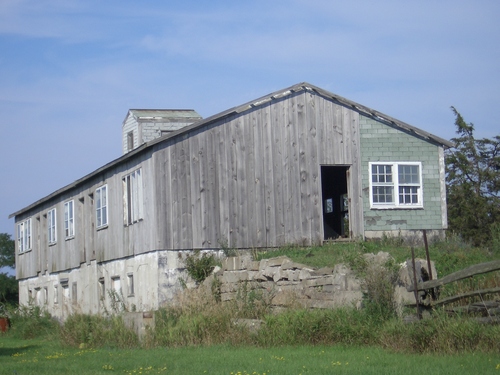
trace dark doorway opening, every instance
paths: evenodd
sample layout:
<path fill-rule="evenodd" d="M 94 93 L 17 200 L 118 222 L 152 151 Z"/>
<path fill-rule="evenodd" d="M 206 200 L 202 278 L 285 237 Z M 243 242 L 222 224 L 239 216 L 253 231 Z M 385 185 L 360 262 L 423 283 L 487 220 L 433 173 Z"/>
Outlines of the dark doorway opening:
<path fill-rule="evenodd" d="M 321 166 L 322 195 L 323 201 L 323 213 L 324 235 L 325 240 L 335 239 L 341 237 L 350 237 L 349 233 L 348 188 L 347 178 L 349 167 L 345 166 Z"/>

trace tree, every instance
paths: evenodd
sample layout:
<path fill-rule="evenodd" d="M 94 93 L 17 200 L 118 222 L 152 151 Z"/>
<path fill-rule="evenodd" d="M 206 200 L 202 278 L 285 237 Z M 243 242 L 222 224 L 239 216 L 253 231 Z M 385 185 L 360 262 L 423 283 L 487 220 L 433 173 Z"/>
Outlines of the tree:
<path fill-rule="evenodd" d="M 500 136 L 496 136 L 492 139 L 475 139 L 474 134 L 474 127 L 472 123 L 467 124 L 459 112 L 453 107 L 451 107 L 456 117 L 455 121 L 457 137 L 452 139 L 456 146 L 446 151 L 448 217 L 450 230 L 458 234 L 475 245 L 485 245 L 491 242 L 493 229 L 500 224 Z"/>
<path fill-rule="evenodd" d="M 18 301 L 18 283 L 14 276 L 11 276 L 0 272 L 0 302 L 6 302 L 12 304 L 16 304 Z M 10 235 L 6 233 L 0 233 L 0 268 L 5 267 L 15 268 L 15 242 L 12 240 Z"/>
<path fill-rule="evenodd" d="M 12 240 L 10 235 L 6 233 L 0 233 L 0 267 L 8 267 L 15 268 L 15 245 L 14 240 Z"/>

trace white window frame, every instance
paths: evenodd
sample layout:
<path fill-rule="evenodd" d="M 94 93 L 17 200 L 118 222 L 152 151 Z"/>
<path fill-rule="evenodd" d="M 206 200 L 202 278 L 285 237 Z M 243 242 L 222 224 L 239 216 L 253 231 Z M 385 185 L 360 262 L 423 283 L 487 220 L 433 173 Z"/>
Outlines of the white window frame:
<path fill-rule="evenodd" d="M 107 196 L 107 184 L 96 189 L 95 195 L 96 211 L 96 228 L 98 229 L 102 228 L 107 227 L 108 223 Z"/>
<path fill-rule="evenodd" d="M 48 241 L 49 245 L 55 244 L 57 241 L 57 213 L 56 208 L 53 208 L 47 212 L 47 223 L 48 237 Z"/>
<path fill-rule="evenodd" d="M 418 209 L 423 208 L 423 192 L 422 169 L 422 162 L 389 162 L 382 161 L 378 162 L 369 162 L 369 173 L 370 209 Z M 418 166 L 418 182 L 408 182 L 400 181 L 401 177 L 399 171 L 400 166 Z M 383 181 L 381 182 L 373 181 L 372 166 L 389 166 L 391 169 L 391 181 Z M 374 202 L 374 189 L 378 187 L 384 187 L 392 189 L 392 202 Z M 412 189 L 411 197 L 416 198 L 416 203 L 408 203 L 400 202 L 401 189 Z"/>
<path fill-rule="evenodd" d="M 32 250 L 32 219 L 30 218 L 17 224 L 17 231 L 18 251 L 20 254 Z"/>
<path fill-rule="evenodd" d="M 142 173 L 142 169 L 140 168 L 122 178 L 123 186 L 124 221 L 124 225 L 127 226 L 135 223 L 143 219 L 143 192 Z"/>
<path fill-rule="evenodd" d="M 64 203 L 64 223 L 65 237 L 66 239 L 70 239 L 74 237 L 75 235 L 74 211 L 74 200 L 71 200 Z"/>

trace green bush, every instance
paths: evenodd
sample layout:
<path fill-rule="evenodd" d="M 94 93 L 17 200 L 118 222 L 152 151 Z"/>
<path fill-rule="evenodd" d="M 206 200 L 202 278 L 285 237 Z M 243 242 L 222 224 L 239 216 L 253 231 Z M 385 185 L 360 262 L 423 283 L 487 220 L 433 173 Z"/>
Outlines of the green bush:
<path fill-rule="evenodd" d="M 24 339 L 31 339 L 37 337 L 56 335 L 59 328 L 58 322 L 53 319 L 47 311 L 36 305 L 31 304 L 29 305 L 21 305 L 16 308 L 11 308 L 6 311 L 9 318 L 10 326 L 9 333 L 14 337 Z"/>
<path fill-rule="evenodd" d="M 109 347 L 128 348 L 137 347 L 139 343 L 137 335 L 130 328 L 126 327 L 120 315 L 105 317 L 96 315 L 72 314 L 64 323 L 60 331 L 60 337 L 63 343 L 70 346 L 77 347 Z"/>
<path fill-rule="evenodd" d="M 200 251 L 196 250 L 193 254 L 188 254 L 185 260 L 187 273 L 197 284 L 201 283 L 210 275 L 216 264 L 216 260 L 213 253 L 204 253 L 200 255 Z"/>

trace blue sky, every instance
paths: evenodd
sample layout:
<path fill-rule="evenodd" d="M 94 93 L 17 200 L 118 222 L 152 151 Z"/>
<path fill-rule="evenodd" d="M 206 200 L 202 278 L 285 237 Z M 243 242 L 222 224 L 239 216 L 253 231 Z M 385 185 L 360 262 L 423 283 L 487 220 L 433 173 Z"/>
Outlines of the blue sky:
<path fill-rule="evenodd" d="M 495 0 L 377 1 L 296 0 L 280 1 L 144 1 L 0 0 L 0 172 L 0 232 L 14 233 L 14 221 L 7 216 L 70 183 L 121 155 L 121 125 L 129 108 L 171 108 L 194 109 L 206 117 L 277 90 L 305 81 L 447 139 L 455 136 L 454 119 L 450 106 L 455 106 L 467 121 L 475 124 L 477 137 L 491 137 L 500 133 L 495 109 L 500 98 L 500 2 Z"/>

